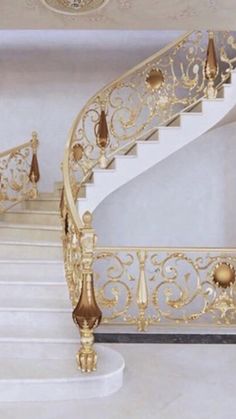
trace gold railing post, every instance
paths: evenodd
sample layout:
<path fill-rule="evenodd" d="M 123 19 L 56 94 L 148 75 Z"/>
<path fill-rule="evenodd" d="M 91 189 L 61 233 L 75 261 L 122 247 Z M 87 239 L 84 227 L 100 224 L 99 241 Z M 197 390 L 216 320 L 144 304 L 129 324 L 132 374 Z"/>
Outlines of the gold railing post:
<path fill-rule="evenodd" d="M 81 260 L 81 273 L 82 283 L 79 301 L 73 312 L 73 321 L 79 326 L 81 339 L 81 346 L 76 358 L 79 369 L 83 372 L 91 372 L 96 370 L 97 362 L 97 355 L 93 347 L 94 341 L 93 331 L 99 324 L 102 318 L 102 314 L 97 304 L 94 291 L 93 272 L 94 253 L 96 241 L 96 237 L 94 229 L 92 227 L 92 213 L 86 212 L 83 217 L 84 226 L 81 230 L 80 242 Z"/>
<path fill-rule="evenodd" d="M 107 167 L 108 161 L 107 157 L 106 156 L 106 150 L 109 144 L 109 133 L 106 114 L 106 104 L 105 100 L 100 98 L 101 113 L 100 114 L 99 120 L 95 127 L 96 135 L 96 143 L 100 150 L 100 154 L 99 161 L 100 168 L 104 169 Z"/>
<path fill-rule="evenodd" d="M 139 261 L 139 277 L 137 291 L 137 304 L 139 309 L 138 324 L 138 330 L 141 331 L 145 331 L 148 324 L 148 320 L 145 316 L 145 312 L 148 306 L 148 289 L 146 281 L 145 269 L 145 265 L 147 257 L 147 254 L 145 250 L 141 250 L 137 252 L 137 256 Z"/>
<path fill-rule="evenodd" d="M 207 55 L 205 65 L 205 76 L 208 81 L 208 83 L 206 89 L 206 95 L 208 99 L 212 99 L 216 98 L 217 94 L 217 89 L 214 85 L 214 82 L 218 74 L 218 66 L 216 52 L 215 48 L 214 35 L 212 31 L 209 31 L 209 37 L 208 42 Z"/>
<path fill-rule="evenodd" d="M 35 199 L 38 195 L 37 184 L 40 178 L 39 166 L 37 156 L 37 149 L 39 144 L 37 132 L 34 131 L 32 134 L 32 138 L 30 142 L 31 143 L 32 153 L 32 159 L 30 168 L 29 179 L 32 184 L 32 190 L 30 193 L 30 197 L 31 199 Z"/>

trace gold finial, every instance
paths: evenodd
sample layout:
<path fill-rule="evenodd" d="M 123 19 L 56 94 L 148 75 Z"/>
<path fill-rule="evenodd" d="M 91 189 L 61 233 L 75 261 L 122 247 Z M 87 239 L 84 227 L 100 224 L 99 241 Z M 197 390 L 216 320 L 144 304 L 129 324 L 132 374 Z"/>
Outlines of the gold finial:
<path fill-rule="evenodd" d="M 214 32 L 211 30 L 209 30 L 208 33 L 208 38 L 210 39 L 214 39 Z"/>
<path fill-rule="evenodd" d="M 38 145 L 39 145 L 38 135 L 36 131 L 33 131 L 32 134 L 31 144 L 32 148 L 34 154 L 36 154 Z"/>
<path fill-rule="evenodd" d="M 85 229 L 86 228 L 91 228 L 92 226 L 92 214 L 88 211 L 86 211 L 83 215 L 82 219 L 83 219 Z"/>

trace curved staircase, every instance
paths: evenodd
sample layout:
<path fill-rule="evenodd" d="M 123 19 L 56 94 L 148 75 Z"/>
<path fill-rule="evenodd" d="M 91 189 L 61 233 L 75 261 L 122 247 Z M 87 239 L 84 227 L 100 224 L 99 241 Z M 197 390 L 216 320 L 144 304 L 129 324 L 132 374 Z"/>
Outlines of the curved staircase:
<path fill-rule="evenodd" d="M 234 257 L 230 255 L 227 249 L 131 248 L 100 248 L 96 244 L 96 235 L 92 225 L 92 212 L 107 195 L 214 127 L 235 105 L 236 82 L 235 61 L 235 33 L 194 31 L 185 35 L 102 89 L 90 99 L 78 115 L 70 131 L 65 150 L 63 165 L 64 187 L 62 197 L 61 213 L 64 225 L 63 246 L 66 276 L 73 308 L 73 318 L 80 328 L 81 347 L 76 359 L 80 369 L 89 371 L 86 361 L 88 351 L 96 366 L 96 354 L 93 348 L 93 331 L 100 323 L 102 314 L 104 324 L 136 325 L 139 331 L 145 331 L 148 326 L 173 321 L 175 325 L 190 322 L 213 313 L 213 321 L 224 321 L 228 324 L 234 321 L 234 292 L 232 285 L 235 279 Z M 179 272 L 176 266 L 179 261 L 189 263 L 193 270 L 191 286 L 186 282 L 191 275 L 188 270 Z M 147 259 L 152 270 L 153 278 L 156 282 L 153 289 L 145 269 Z M 225 269 L 228 273 L 228 284 L 224 284 L 220 273 Z M 98 261 L 111 261 L 105 270 L 98 267 Z M 209 257 L 210 262 L 200 266 L 204 258 Z M 197 300 L 202 299 L 202 307 L 195 306 Z M 94 270 L 95 264 L 97 282 L 95 287 Z M 164 289 L 163 296 L 159 297 L 159 289 Z M 85 198 L 78 196 L 83 188 Z M 86 335 L 87 344 L 82 343 Z M 223 288 L 230 288 L 227 293 Z"/>
<path fill-rule="evenodd" d="M 0 401 L 35 400 L 63 400 L 82 397 L 75 391 L 75 385 L 80 379 L 74 358 L 79 339 L 77 330 L 71 319 L 72 310 L 64 279 L 62 246 L 60 242 L 61 233 L 59 208 L 61 184 L 58 184 L 53 194 L 40 194 L 37 200 L 24 202 L 20 209 L 16 208 L 1 215 L 0 230 L 0 287 L 2 291 L 0 299 L 0 359 L 2 363 L 0 382 Z M 135 135 L 127 136 L 128 140 L 121 146 L 115 143 L 114 127 L 111 122 L 108 128 L 111 136 L 110 144 L 101 143 L 108 138 L 99 136 L 100 143 L 97 148 L 96 139 L 97 131 L 91 144 L 90 138 L 81 127 L 90 113 L 95 112 L 95 117 L 91 117 L 92 129 L 99 124 L 100 111 L 108 114 L 112 121 L 111 109 L 115 113 L 124 99 L 111 100 L 112 91 L 132 86 L 131 82 L 137 76 L 141 87 L 148 79 L 155 63 L 166 68 L 161 54 L 168 55 L 169 49 L 175 58 L 181 47 L 188 45 L 190 34 L 146 61 L 119 80 L 105 88 L 88 103 L 77 118 L 69 136 L 63 165 L 64 185 L 61 213 L 64 222 L 63 243 L 65 268 L 70 297 L 75 308 L 89 288 L 82 290 L 85 284 L 84 275 L 90 286 L 93 278 L 92 266 L 95 253 L 95 233 L 91 225 L 91 216 L 87 211 L 93 212 L 99 203 L 110 193 L 198 137 L 219 122 L 236 105 L 236 74 L 229 57 L 221 62 L 228 65 L 222 77 L 218 82 L 217 98 L 206 98 L 205 79 L 196 80 L 196 67 L 191 75 L 180 78 L 185 84 L 185 93 L 194 88 L 199 89 L 193 98 L 181 98 L 178 110 L 168 109 L 168 116 L 159 121 L 162 103 L 158 104 L 159 108 L 154 112 L 152 106 L 148 106 L 152 116 L 149 125 L 142 122 L 142 130 L 138 129 Z M 136 126 L 135 118 L 127 121 L 118 118 L 119 122 L 128 132 Z M 94 318 L 90 332 L 89 339 L 97 322 L 92 310 L 89 314 L 85 313 L 85 329 L 88 334 L 86 322 Z M 91 291 L 88 300 L 93 311 L 95 297 Z M 110 108 L 106 110 L 103 101 L 103 95 L 110 100 Z M 158 92 L 149 92 L 151 98 L 157 100 Z M 205 34 L 202 40 L 205 48 L 207 43 Z M 205 54 L 205 50 L 201 45 L 200 54 Z M 141 292 L 140 302 L 145 293 L 145 289 Z M 142 101 L 146 98 L 145 92 Z"/>

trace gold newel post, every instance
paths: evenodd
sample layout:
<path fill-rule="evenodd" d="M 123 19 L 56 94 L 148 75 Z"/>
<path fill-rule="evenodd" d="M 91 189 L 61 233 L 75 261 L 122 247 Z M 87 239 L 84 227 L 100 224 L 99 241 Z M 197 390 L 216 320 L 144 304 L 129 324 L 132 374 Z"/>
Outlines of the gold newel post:
<path fill-rule="evenodd" d="M 32 159 L 30 168 L 29 179 L 32 184 L 32 190 L 30 194 L 30 199 L 34 199 L 38 196 L 37 184 L 40 179 L 40 174 L 38 161 L 37 156 L 37 149 L 39 144 L 37 132 L 33 132 L 32 135 L 31 143 L 32 151 Z"/>
<path fill-rule="evenodd" d="M 208 83 L 206 89 L 206 95 L 208 99 L 215 99 L 217 95 L 217 89 L 214 85 L 214 82 L 218 74 L 218 66 L 216 53 L 214 39 L 214 35 L 212 31 L 209 31 L 209 38 L 208 42 L 207 55 L 205 65 L 205 76 L 208 81 Z"/>
<path fill-rule="evenodd" d="M 83 216 L 84 227 L 82 228 L 80 241 L 81 251 L 81 275 L 82 283 L 80 297 L 78 303 L 73 312 L 73 319 L 80 329 L 81 345 L 76 358 L 79 369 L 83 372 L 91 372 L 96 370 L 97 364 L 97 354 L 93 347 L 94 341 L 93 331 L 99 324 L 102 318 L 102 314 L 97 304 L 94 291 L 93 268 L 94 256 L 94 252 L 96 241 L 96 237 L 94 229 L 92 227 L 92 216 L 90 212 L 86 212 Z"/>

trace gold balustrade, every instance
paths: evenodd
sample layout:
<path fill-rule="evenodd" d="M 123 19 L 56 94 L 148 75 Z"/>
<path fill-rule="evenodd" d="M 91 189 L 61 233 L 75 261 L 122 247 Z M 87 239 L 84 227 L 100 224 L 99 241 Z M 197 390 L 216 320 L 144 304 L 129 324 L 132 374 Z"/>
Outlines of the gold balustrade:
<path fill-rule="evenodd" d="M 236 324 L 236 248 L 227 249 L 203 248 L 150 248 L 121 247 L 117 248 L 97 248 L 94 272 L 97 301 L 103 313 L 103 324 L 135 326 L 140 331 L 144 331 L 153 326 L 168 326 L 185 325 L 192 323 L 204 325 L 218 324 L 223 325 Z"/>
<path fill-rule="evenodd" d="M 40 177 L 37 156 L 37 150 L 39 143 L 36 132 L 33 132 L 31 140 L 25 143 L 6 151 L 0 153 L 0 214 L 3 214 L 14 206 L 26 200 L 37 198 L 37 183 Z"/>
<path fill-rule="evenodd" d="M 82 188 L 90 179 L 96 166 L 106 170 L 117 154 L 126 154 L 140 140 L 148 140 L 161 126 L 165 126 L 179 116 L 180 112 L 188 111 L 204 98 L 215 98 L 222 84 L 229 79 L 236 62 L 236 32 L 195 31 L 186 34 L 102 89 L 88 101 L 75 120 L 70 132 L 66 145 L 63 163 L 64 187 L 61 202 L 61 212 L 63 224 L 63 244 L 66 275 L 70 296 L 78 317 L 81 305 L 81 289 L 84 293 L 84 283 L 89 279 L 87 291 L 90 295 L 94 286 L 94 275 L 91 275 L 96 256 L 99 260 L 104 257 L 98 255 L 95 243 L 95 232 L 93 232 L 93 249 L 90 253 L 90 275 L 84 275 L 84 260 L 87 256 L 84 249 L 85 237 L 89 232 L 81 215 L 77 209 L 78 196 Z M 180 297 L 170 296 L 166 314 L 164 309 L 158 315 L 159 287 L 150 294 L 150 282 L 146 281 L 145 267 L 148 249 L 140 249 L 136 255 L 140 263 L 138 287 L 134 290 L 130 284 L 136 282 L 123 281 L 123 286 L 127 293 L 124 308 L 118 309 L 116 303 L 122 301 L 117 290 L 109 300 L 104 293 L 107 288 L 106 282 L 100 287 L 96 280 L 97 298 L 100 306 L 105 312 L 102 322 L 107 323 L 118 318 L 123 323 L 136 324 L 140 330 L 144 330 L 152 322 L 159 324 L 160 319 L 168 318 L 170 304 L 184 306 L 184 301 L 191 305 L 188 289 L 179 288 Z M 93 295 L 94 309 L 92 314 L 93 326 L 89 327 L 90 310 L 85 311 L 84 324 L 81 319 L 75 322 L 79 325 L 81 333 L 91 344 L 80 348 L 92 353 L 93 329 L 101 320 L 95 297 Z M 83 363 L 79 352 L 77 359 L 79 368 L 84 371 L 94 370 L 96 366 L 96 358 L 93 353 L 89 359 L 84 352 Z M 128 314 L 127 310 L 136 297 L 139 315 Z M 150 303 L 152 297 L 152 305 L 156 305 L 156 312 L 153 316 L 148 314 Z M 176 318 L 176 321 L 188 321 L 188 314 Z M 110 259 L 115 257 L 112 249 L 108 249 L 106 255 Z M 104 280 L 111 285 L 116 279 L 109 279 L 110 270 Z M 210 303 L 206 301 L 202 312 L 206 312 Z M 85 214 L 85 219 L 90 218 L 90 230 L 92 221 L 91 214 Z M 105 314 L 110 306 L 110 315 Z M 218 295 L 216 286 L 213 294 Z M 203 286 L 201 296 L 205 295 Z M 93 316 L 97 312 L 96 322 Z M 196 276 L 200 269 L 196 268 Z M 169 288 L 175 286 L 169 283 Z M 132 261 L 133 255 L 127 262 Z M 199 288 L 200 280 L 197 275 Z M 183 282 L 187 287 L 188 281 Z M 192 267 L 196 263 L 192 261 Z"/>

